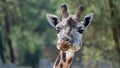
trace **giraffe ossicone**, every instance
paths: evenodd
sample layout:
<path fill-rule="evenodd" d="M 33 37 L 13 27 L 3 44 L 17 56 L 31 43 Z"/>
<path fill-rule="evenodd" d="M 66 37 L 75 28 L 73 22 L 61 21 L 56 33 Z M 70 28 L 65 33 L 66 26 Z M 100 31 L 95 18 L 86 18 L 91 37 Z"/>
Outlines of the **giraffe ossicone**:
<path fill-rule="evenodd" d="M 82 37 L 84 32 L 88 26 L 92 21 L 93 17 L 93 13 L 91 13 L 85 16 L 83 20 L 83 22 L 80 18 L 81 15 L 84 9 L 83 6 L 80 6 L 78 10 L 74 15 L 70 15 L 67 10 L 67 6 L 66 4 L 62 4 L 61 6 L 62 20 L 60 21 L 59 17 L 55 15 L 51 14 L 46 14 L 47 19 L 51 26 L 54 27 L 55 31 L 56 30 L 58 38 L 57 44 L 57 48 L 61 51 L 60 52 L 58 56 L 56 62 L 55 60 L 54 68 L 70 68 L 71 66 L 72 60 L 74 56 L 74 53 L 80 49 L 82 45 Z"/>

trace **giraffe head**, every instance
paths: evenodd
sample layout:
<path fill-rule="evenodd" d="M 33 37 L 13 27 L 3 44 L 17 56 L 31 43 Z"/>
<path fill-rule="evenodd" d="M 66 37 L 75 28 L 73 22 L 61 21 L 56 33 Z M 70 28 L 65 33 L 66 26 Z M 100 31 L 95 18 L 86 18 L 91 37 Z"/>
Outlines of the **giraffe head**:
<path fill-rule="evenodd" d="M 58 38 L 57 47 L 59 50 L 66 51 L 68 50 L 77 51 L 79 50 L 82 44 L 82 37 L 84 32 L 88 26 L 91 22 L 93 18 L 93 13 L 91 13 L 85 16 L 84 19 L 85 20 L 81 20 L 80 18 L 81 14 L 82 13 L 84 9 L 83 6 L 80 6 L 78 10 L 74 15 L 70 15 L 67 11 L 67 7 L 66 4 L 62 4 L 61 7 L 62 18 L 61 22 L 60 20 L 56 15 L 50 14 L 46 14 L 47 20 L 49 21 L 50 25 L 54 27 L 57 33 Z"/>

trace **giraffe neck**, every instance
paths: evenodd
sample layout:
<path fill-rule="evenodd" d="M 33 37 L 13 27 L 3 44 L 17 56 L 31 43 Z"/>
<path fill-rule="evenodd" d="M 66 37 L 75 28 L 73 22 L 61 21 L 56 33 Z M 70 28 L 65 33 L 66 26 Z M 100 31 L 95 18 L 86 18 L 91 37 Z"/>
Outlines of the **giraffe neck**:
<path fill-rule="evenodd" d="M 71 68 L 72 60 L 74 56 L 74 53 L 76 52 L 69 51 L 69 50 L 64 52 L 62 51 L 61 50 L 55 62 L 54 67 L 55 68 Z"/>

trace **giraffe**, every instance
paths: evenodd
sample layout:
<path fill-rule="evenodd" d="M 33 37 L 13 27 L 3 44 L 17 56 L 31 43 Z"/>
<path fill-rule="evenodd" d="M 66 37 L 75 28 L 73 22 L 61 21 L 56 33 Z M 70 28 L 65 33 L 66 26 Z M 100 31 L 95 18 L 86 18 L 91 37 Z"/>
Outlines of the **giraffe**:
<path fill-rule="evenodd" d="M 56 30 L 58 38 L 57 45 L 57 49 L 60 50 L 60 53 L 59 53 L 57 58 L 54 64 L 53 68 L 71 68 L 72 60 L 73 62 L 74 55 L 76 51 L 80 50 L 80 49 L 82 45 L 82 37 L 84 32 L 87 28 L 88 26 L 92 21 L 93 17 L 93 13 L 90 13 L 85 16 L 83 20 L 83 22 L 80 18 L 82 13 L 84 9 L 84 7 L 82 6 L 79 7 L 78 11 L 74 14 L 73 15 L 68 13 L 67 9 L 67 5 L 66 4 L 62 4 L 61 7 L 62 20 L 60 22 L 60 18 L 59 20 L 58 16 L 51 14 L 47 13 L 46 16 L 47 19 L 50 25 Z"/>

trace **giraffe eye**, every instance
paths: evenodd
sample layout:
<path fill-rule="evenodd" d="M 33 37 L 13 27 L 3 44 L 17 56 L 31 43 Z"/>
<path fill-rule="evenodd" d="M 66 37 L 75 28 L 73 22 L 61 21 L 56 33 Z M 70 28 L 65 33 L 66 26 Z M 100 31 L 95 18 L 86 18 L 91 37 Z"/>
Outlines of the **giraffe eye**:
<path fill-rule="evenodd" d="M 56 29 L 56 32 L 59 33 L 61 31 L 58 29 Z"/>
<path fill-rule="evenodd" d="M 57 29 L 55 29 L 57 33 L 59 33 L 61 29 L 57 27 L 55 28 Z"/>
<path fill-rule="evenodd" d="M 78 31 L 81 35 L 84 31 L 81 26 L 80 28 L 79 26 Z"/>

